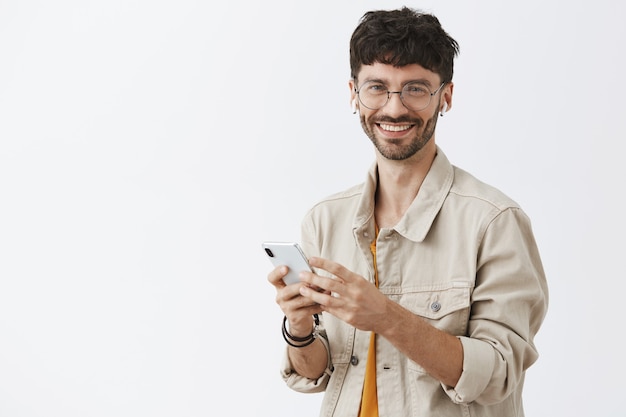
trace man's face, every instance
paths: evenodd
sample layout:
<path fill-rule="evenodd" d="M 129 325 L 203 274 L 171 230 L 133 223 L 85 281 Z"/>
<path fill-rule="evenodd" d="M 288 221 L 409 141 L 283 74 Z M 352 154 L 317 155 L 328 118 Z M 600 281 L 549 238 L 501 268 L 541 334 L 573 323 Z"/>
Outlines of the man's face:
<path fill-rule="evenodd" d="M 364 130 L 382 156 L 391 160 L 407 160 L 424 148 L 433 136 L 437 122 L 438 114 L 443 102 L 442 94 L 451 95 L 451 84 L 447 84 L 438 92 L 431 97 L 426 107 L 417 111 L 411 110 L 404 105 L 399 94 L 391 94 L 389 99 L 384 106 L 378 109 L 367 108 L 364 104 L 366 100 L 363 89 L 359 98 L 355 91 L 366 85 L 374 85 L 378 91 L 382 88 L 392 92 L 401 91 L 407 84 L 426 89 L 428 94 L 436 91 L 442 85 L 439 75 L 420 66 L 415 64 L 397 68 L 386 64 L 376 63 L 372 65 L 362 66 L 355 84 L 352 80 L 350 86 L 359 107 L 361 123 Z"/>

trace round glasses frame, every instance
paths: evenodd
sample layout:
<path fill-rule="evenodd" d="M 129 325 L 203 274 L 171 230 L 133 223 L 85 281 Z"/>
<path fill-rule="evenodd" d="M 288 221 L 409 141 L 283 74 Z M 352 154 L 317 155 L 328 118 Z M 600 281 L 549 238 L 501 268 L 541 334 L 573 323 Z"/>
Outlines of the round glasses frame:
<path fill-rule="evenodd" d="M 362 99 L 361 94 L 361 90 L 370 83 L 379 84 L 378 82 L 372 81 L 366 81 L 361 87 L 357 89 L 355 87 L 355 92 L 359 98 L 359 102 L 365 107 L 371 110 L 378 110 L 386 106 L 389 101 L 392 94 L 398 94 L 401 101 L 404 106 L 408 109 L 414 111 L 421 111 L 429 106 L 433 96 L 437 94 L 447 82 L 443 82 L 436 90 L 432 92 L 426 87 L 420 83 L 408 83 L 403 86 L 402 90 L 398 91 L 389 91 L 388 89 L 385 91 L 380 91 L 380 97 L 386 92 L 387 94 L 387 98 L 383 104 L 377 107 L 372 107 L 365 104 Z M 414 108 L 409 106 L 405 103 L 404 96 L 405 92 L 408 96 L 408 88 L 414 85 L 418 85 L 428 91 L 428 100 L 425 105 L 419 108 Z"/>

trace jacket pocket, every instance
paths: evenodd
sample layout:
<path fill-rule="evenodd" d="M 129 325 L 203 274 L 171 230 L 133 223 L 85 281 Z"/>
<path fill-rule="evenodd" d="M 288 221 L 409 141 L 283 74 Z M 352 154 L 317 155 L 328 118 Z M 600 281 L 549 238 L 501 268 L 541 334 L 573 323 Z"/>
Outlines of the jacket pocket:
<path fill-rule="evenodd" d="M 454 281 L 448 283 L 435 286 L 403 288 L 400 295 L 392 296 L 399 304 L 421 317 L 433 326 L 456 336 L 466 335 L 470 308 L 470 302 L 472 286 L 470 282 L 464 281 Z"/>

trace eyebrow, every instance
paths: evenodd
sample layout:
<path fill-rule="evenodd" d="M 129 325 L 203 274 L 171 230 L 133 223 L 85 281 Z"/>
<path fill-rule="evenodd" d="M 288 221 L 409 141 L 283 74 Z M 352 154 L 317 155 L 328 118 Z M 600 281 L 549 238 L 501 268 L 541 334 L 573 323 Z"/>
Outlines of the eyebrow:
<path fill-rule="evenodd" d="M 427 86 L 427 87 L 432 89 L 433 85 L 428 79 L 422 78 L 418 78 L 420 79 L 413 79 L 402 83 L 402 87 L 403 87 L 408 84 L 414 84 L 412 83 L 421 84 Z M 388 82 L 382 79 L 378 78 L 368 78 L 364 79 L 361 85 L 362 85 L 368 82 L 374 82 L 382 84 L 386 86 L 388 86 Z"/>

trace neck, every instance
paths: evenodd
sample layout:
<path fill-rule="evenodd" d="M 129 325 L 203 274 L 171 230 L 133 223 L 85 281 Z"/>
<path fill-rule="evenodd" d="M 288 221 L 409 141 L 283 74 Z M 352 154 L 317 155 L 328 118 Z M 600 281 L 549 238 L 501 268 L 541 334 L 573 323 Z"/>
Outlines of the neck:
<path fill-rule="evenodd" d="M 407 161 L 395 161 L 386 159 L 379 154 L 377 155 L 378 173 L 379 177 L 375 203 L 375 215 L 377 224 L 380 228 L 387 227 L 393 227 L 403 216 L 416 197 L 436 155 L 436 148 L 434 145 L 425 147 Z"/>

